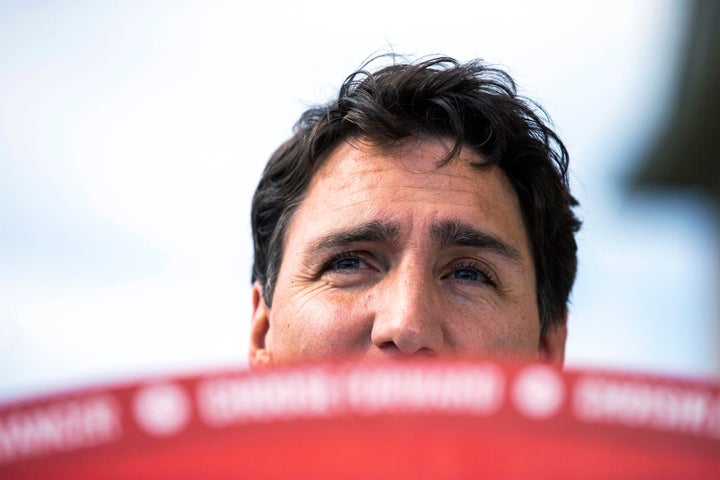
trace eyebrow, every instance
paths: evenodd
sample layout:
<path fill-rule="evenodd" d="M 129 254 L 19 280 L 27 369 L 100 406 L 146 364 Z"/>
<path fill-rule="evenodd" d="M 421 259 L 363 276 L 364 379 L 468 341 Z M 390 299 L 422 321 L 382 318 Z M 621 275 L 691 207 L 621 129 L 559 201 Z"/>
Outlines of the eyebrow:
<path fill-rule="evenodd" d="M 502 256 L 511 261 L 518 264 L 522 263 L 522 255 L 519 250 L 505 241 L 493 234 L 476 228 L 468 224 L 462 222 L 451 220 L 445 220 L 436 225 L 433 225 L 432 230 L 433 239 L 442 247 L 447 246 L 462 246 L 473 247 L 488 251 Z"/>
<path fill-rule="evenodd" d="M 394 243 L 397 239 L 399 235 L 399 226 L 393 223 L 378 221 L 376 220 L 346 229 L 341 229 L 333 230 L 312 243 L 308 249 L 308 252 L 331 249 L 342 247 L 355 243 L 362 242 L 376 242 L 388 244 Z"/>

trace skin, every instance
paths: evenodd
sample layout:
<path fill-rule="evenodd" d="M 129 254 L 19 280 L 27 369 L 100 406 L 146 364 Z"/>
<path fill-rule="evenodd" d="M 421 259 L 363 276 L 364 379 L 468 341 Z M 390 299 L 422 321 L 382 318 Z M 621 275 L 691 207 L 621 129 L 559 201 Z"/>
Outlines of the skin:
<path fill-rule="evenodd" d="M 439 169 L 436 162 L 448 152 L 447 142 L 413 142 L 385 150 L 358 141 L 342 144 L 333 150 L 315 175 L 286 232 L 284 253 L 270 309 L 263 300 L 261 285 L 253 285 L 253 316 L 249 359 L 252 368 L 305 361 L 349 358 L 366 361 L 429 356 L 477 357 L 496 356 L 541 360 L 560 366 L 563 362 L 566 333 L 565 320 L 541 337 L 532 256 L 517 197 L 506 175 L 497 166 L 479 170 L 468 163 L 479 158 L 467 150 Z"/>

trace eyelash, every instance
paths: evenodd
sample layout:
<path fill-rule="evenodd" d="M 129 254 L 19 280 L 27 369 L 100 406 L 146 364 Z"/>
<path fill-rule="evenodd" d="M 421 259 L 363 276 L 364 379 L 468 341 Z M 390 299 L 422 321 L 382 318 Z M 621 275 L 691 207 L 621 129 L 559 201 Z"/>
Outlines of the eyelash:
<path fill-rule="evenodd" d="M 356 259 L 362 261 L 364 261 L 358 251 L 352 251 L 348 252 L 343 252 L 338 254 L 331 257 L 325 262 L 321 268 L 320 273 L 321 275 L 326 272 L 330 270 L 339 271 L 344 269 L 334 268 L 337 263 L 343 260 L 348 259 Z"/>
<path fill-rule="evenodd" d="M 498 285 L 492 272 L 483 265 L 477 262 L 469 261 L 460 261 L 452 265 L 451 272 L 447 277 L 449 277 L 458 270 L 474 270 L 480 275 L 484 277 L 484 279 L 480 279 L 476 281 L 470 281 L 458 278 L 457 280 L 464 283 L 474 283 L 479 282 L 486 283 L 494 287 Z"/>

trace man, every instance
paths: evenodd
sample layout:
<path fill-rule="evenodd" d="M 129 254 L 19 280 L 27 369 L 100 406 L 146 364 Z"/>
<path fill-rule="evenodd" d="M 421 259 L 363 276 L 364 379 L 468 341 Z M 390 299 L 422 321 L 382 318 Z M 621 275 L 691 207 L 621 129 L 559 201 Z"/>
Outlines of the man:
<path fill-rule="evenodd" d="M 568 189 L 566 149 L 544 120 L 544 111 L 516 95 L 515 84 L 507 74 L 477 61 L 462 64 L 450 58 L 434 58 L 414 63 L 397 63 L 372 73 L 361 70 L 348 77 L 334 102 L 304 112 L 292 136 L 269 160 L 253 199 L 252 220 L 255 255 L 253 271 L 253 313 L 249 359 L 252 367 L 334 358 L 374 360 L 420 356 L 478 357 L 492 355 L 539 360 L 562 366 L 567 330 L 567 303 L 577 268 L 575 235 L 580 225 L 571 208 L 577 204 Z"/>

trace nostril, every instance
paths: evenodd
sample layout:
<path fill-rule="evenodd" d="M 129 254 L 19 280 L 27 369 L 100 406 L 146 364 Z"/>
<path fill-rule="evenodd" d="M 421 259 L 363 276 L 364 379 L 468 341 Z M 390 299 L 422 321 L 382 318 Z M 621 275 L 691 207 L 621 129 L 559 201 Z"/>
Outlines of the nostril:
<path fill-rule="evenodd" d="M 417 356 L 428 357 L 432 357 L 437 356 L 437 352 L 429 348 L 423 347 L 413 354 Z"/>
<path fill-rule="evenodd" d="M 378 345 L 378 348 L 389 351 L 396 351 L 400 352 L 400 350 L 397 346 L 393 341 L 387 341 Z"/>
<path fill-rule="evenodd" d="M 432 357 L 437 356 L 437 352 L 430 348 L 425 347 L 415 348 L 401 348 L 393 341 L 387 341 L 378 345 L 378 348 L 389 354 L 393 354 L 410 357 Z"/>

